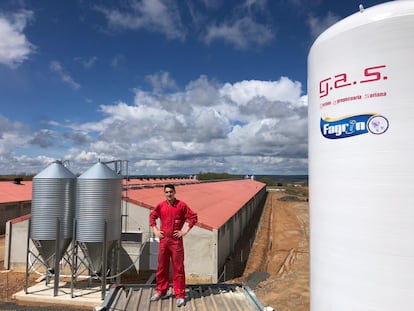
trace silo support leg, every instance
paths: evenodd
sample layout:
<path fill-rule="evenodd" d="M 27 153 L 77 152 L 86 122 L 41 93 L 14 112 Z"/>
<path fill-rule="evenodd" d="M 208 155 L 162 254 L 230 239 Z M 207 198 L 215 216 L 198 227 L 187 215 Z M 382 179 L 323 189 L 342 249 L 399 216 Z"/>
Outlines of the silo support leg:
<path fill-rule="evenodd" d="M 101 273 L 102 288 L 101 299 L 104 300 L 106 291 L 106 280 L 107 260 L 107 223 L 105 220 L 104 225 L 104 236 L 102 248 L 102 257 L 103 261 L 102 264 L 102 275 Z"/>
<path fill-rule="evenodd" d="M 27 243 L 26 252 L 26 270 L 25 289 L 25 294 L 28 294 L 28 288 L 29 270 L 29 258 L 30 246 L 31 228 L 31 218 L 29 218 L 28 227 Z"/>
<path fill-rule="evenodd" d="M 57 296 L 58 294 L 59 280 L 59 271 L 60 251 L 60 222 L 59 218 L 57 218 L 56 223 L 56 236 L 55 255 L 54 275 L 54 296 Z"/>

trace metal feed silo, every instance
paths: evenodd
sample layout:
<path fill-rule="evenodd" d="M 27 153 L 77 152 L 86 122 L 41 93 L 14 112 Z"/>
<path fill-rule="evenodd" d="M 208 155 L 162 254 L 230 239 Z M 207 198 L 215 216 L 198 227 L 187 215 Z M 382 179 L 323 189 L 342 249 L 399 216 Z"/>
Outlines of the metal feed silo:
<path fill-rule="evenodd" d="M 89 262 L 92 271 L 99 272 L 102 266 L 102 252 L 106 240 L 106 248 L 109 252 L 113 246 L 115 241 L 119 240 L 121 235 L 121 207 L 122 177 L 118 175 L 104 163 L 98 162 L 84 173 L 78 177 L 77 186 L 76 221 L 76 239 L 79 243 Z"/>
<path fill-rule="evenodd" d="M 414 61 L 414 1 L 392 1 L 365 9 L 361 6 L 359 11 L 333 25 L 318 37 L 310 50 L 308 60 L 309 142 L 310 237 L 311 311 L 387 311 L 391 310 L 406 311 L 414 310 L 414 242 L 414 204 L 413 187 L 414 165 L 414 141 L 410 136 L 414 111 L 413 81 Z"/>
<path fill-rule="evenodd" d="M 48 268 L 54 268 L 57 237 L 59 236 L 59 250 L 58 259 L 60 260 L 71 241 L 73 233 L 73 219 L 75 215 L 76 183 L 76 176 L 69 171 L 60 161 L 55 161 L 33 178 L 30 237 Z M 59 232 L 56 230 L 59 222 Z"/>

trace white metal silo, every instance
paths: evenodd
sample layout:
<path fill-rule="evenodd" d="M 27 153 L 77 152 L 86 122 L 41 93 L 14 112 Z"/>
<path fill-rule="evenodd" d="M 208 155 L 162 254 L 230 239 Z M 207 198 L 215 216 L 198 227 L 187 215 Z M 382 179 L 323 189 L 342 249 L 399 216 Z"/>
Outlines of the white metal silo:
<path fill-rule="evenodd" d="M 414 310 L 414 212 L 413 179 L 414 173 L 414 140 L 407 135 L 411 132 L 411 118 L 414 114 L 413 78 L 414 66 L 414 1 L 393 1 L 362 10 L 340 21 L 321 34 L 314 43 L 308 56 L 309 138 L 310 219 L 311 285 L 311 311 L 383 311 L 388 310 L 409 311 Z"/>
<path fill-rule="evenodd" d="M 121 210 L 122 176 L 118 175 L 104 163 L 98 162 L 84 173 L 78 177 L 77 184 L 76 223 L 76 239 L 80 244 L 94 272 L 100 272 L 103 260 L 102 256 L 103 242 L 108 251 L 114 246 L 114 242 L 119 240 L 121 235 Z"/>
<path fill-rule="evenodd" d="M 71 241 L 73 233 L 73 220 L 75 216 L 76 182 L 76 176 L 72 173 L 59 161 L 55 161 L 35 176 L 33 178 L 30 236 L 43 260 L 49 269 L 54 268 L 55 264 L 56 243 L 59 236 L 58 253 L 58 260 L 60 260 Z"/>

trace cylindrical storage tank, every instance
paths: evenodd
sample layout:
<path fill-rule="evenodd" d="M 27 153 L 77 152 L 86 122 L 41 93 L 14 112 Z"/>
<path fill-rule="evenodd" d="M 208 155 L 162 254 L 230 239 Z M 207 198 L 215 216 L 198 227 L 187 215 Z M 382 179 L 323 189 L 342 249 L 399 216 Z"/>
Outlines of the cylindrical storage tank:
<path fill-rule="evenodd" d="M 359 11 L 335 24 L 319 36 L 312 46 L 308 56 L 309 138 L 310 223 L 311 299 L 311 310 L 316 311 L 409 311 L 414 310 L 414 201 L 412 181 L 414 174 L 414 140 L 407 136 L 412 130 L 411 118 L 414 114 L 413 77 L 414 65 L 414 1 L 393 1 Z"/>
<path fill-rule="evenodd" d="M 59 161 L 55 161 L 42 171 L 33 177 L 32 190 L 31 222 L 30 237 L 49 268 L 54 266 L 56 243 L 57 236 L 59 235 L 60 244 L 58 257 L 60 260 L 72 239 L 73 231 L 73 220 L 75 216 L 76 198 L 76 176 L 72 173 Z M 57 230 L 57 219 L 59 219 L 59 234 Z"/>
<path fill-rule="evenodd" d="M 108 252 L 116 240 L 119 240 L 121 235 L 121 211 L 122 177 L 118 175 L 106 165 L 104 163 L 98 162 L 84 173 L 78 177 L 77 184 L 76 223 L 76 239 L 83 245 L 83 249 L 87 256 L 94 271 L 99 271 L 102 263 L 102 246 L 106 238 Z M 106 234 L 104 230 L 106 222 Z"/>

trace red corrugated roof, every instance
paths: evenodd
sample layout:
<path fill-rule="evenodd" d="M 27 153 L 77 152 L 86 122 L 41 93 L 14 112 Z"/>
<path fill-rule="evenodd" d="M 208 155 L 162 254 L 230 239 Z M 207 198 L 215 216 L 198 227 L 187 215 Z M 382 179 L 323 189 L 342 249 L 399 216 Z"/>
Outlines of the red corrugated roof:
<path fill-rule="evenodd" d="M 0 203 L 9 203 L 25 201 L 32 201 L 32 181 L 22 181 L 21 184 L 16 184 L 11 181 L 2 181 L 0 184 Z"/>
<path fill-rule="evenodd" d="M 198 213 L 199 226 L 204 227 L 211 230 L 220 228 L 224 224 L 257 193 L 266 186 L 263 183 L 249 179 L 241 180 L 216 182 L 195 184 L 180 186 L 176 186 L 176 198 L 185 201 L 191 209 Z M 130 202 L 148 208 L 153 208 L 161 201 L 165 199 L 162 188 L 142 188 L 144 189 L 128 190 L 128 197 Z"/>
<path fill-rule="evenodd" d="M 181 185 L 176 185 L 176 198 L 185 201 L 192 209 L 198 213 L 199 226 L 206 228 L 210 230 L 219 228 L 224 224 L 257 193 L 266 186 L 263 183 L 248 179 L 243 180 L 212 182 Z M 32 181 L 24 181 L 19 185 L 9 182 L 0 182 L 0 203 L 8 203 L 32 200 Z M 165 199 L 162 186 L 153 188 L 128 189 L 128 200 L 135 204 L 151 209 L 155 207 L 159 202 Z"/>

